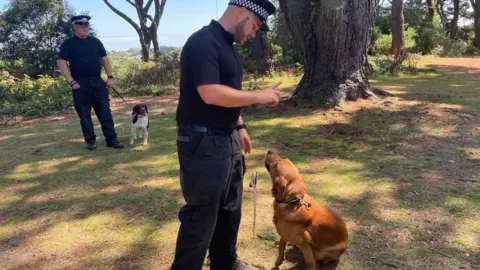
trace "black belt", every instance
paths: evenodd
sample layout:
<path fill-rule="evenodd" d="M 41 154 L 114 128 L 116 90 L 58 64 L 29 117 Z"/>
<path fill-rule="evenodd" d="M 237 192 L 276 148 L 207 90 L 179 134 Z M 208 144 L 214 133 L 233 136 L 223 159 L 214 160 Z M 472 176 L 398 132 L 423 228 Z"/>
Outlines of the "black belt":
<path fill-rule="evenodd" d="M 93 75 L 91 76 L 77 76 L 73 77 L 76 81 L 83 80 L 88 80 L 101 79 L 101 76 L 99 75 Z"/>
<path fill-rule="evenodd" d="M 179 124 L 178 127 L 178 131 L 182 131 L 186 132 L 191 131 L 195 132 L 208 133 L 216 134 L 221 135 L 229 135 L 233 133 L 234 129 L 214 128 L 204 126 L 196 125 L 189 125 Z"/>

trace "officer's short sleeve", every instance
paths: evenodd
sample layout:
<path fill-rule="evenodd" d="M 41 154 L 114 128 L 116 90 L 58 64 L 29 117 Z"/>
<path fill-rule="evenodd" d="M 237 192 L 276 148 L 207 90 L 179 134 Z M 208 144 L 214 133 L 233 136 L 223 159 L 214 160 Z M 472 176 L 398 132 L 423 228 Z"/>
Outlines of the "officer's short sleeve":
<path fill-rule="evenodd" d="M 212 38 L 207 38 L 203 40 L 198 38 L 189 45 L 189 61 L 192 68 L 193 76 L 195 87 L 202 85 L 211 84 L 220 84 L 219 57 L 220 52 L 218 46 Z"/>
<path fill-rule="evenodd" d="M 65 40 L 60 47 L 60 50 L 57 59 L 62 59 L 66 61 L 69 61 L 68 48 L 68 40 Z"/>
<path fill-rule="evenodd" d="M 97 39 L 99 46 L 99 57 L 103 57 L 107 55 L 106 50 L 103 44 L 100 40 Z"/>

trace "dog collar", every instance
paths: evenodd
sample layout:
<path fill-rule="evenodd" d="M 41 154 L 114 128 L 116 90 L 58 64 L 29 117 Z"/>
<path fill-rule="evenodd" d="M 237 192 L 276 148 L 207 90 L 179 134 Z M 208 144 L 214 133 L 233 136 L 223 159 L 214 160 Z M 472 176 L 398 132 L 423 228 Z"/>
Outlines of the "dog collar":
<path fill-rule="evenodd" d="M 298 205 L 302 205 L 306 206 L 307 209 L 309 209 L 311 208 L 311 204 L 306 202 L 303 200 L 304 196 L 303 193 L 301 196 L 290 200 L 279 200 L 275 199 L 275 202 L 279 204 L 285 204 Z"/>

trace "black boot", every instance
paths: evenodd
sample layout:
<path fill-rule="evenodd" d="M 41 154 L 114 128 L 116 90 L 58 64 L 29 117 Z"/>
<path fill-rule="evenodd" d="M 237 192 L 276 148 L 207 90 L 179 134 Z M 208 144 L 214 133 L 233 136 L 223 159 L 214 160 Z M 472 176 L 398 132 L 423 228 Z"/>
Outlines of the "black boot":
<path fill-rule="evenodd" d="M 109 142 L 107 142 L 107 147 L 111 147 L 119 149 L 120 148 L 124 148 L 124 145 L 119 142 L 118 139 L 113 139 Z"/>
<path fill-rule="evenodd" d="M 87 142 L 86 148 L 89 150 L 95 150 L 97 147 L 95 141 L 91 142 Z"/>
<path fill-rule="evenodd" d="M 252 268 L 246 265 L 241 263 L 237 260 L 236 262 L 235 260 L 232 270 L 253 270 Z"/>

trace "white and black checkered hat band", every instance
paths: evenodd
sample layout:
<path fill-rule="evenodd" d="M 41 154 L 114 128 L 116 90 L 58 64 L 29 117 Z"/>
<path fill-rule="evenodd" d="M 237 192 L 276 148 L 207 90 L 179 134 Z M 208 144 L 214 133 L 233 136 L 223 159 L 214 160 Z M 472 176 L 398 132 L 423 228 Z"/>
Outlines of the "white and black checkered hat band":
<path fill-rule="evenodd" d="M 258 15 L 264 20 L 266 20 L 267 19 L 269 14 L 268 14 L 267 10 L 262 7 L 259 5 L 248 0 L 231 0 L 229 4 L 233 4 L 235 5 L 244 7 L 250 10 Z"/>
<path fill-rule="evenodd" d="M 72 22 L 75 23 L 80 23 L 78 22 L 83 23 L 87 23 L 90 21 L 86 18 L 80 18 L 82 19 L 78 19 Z"/>

